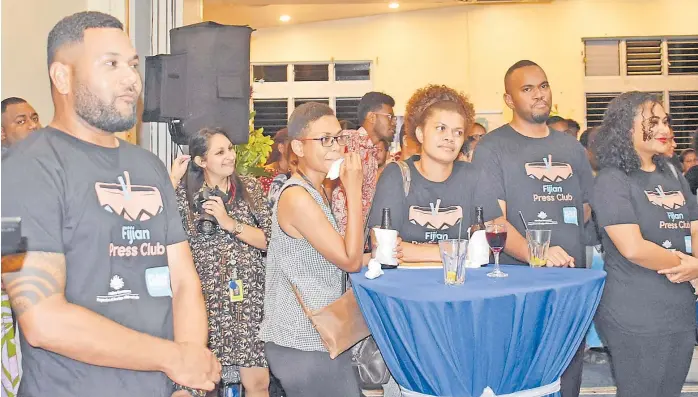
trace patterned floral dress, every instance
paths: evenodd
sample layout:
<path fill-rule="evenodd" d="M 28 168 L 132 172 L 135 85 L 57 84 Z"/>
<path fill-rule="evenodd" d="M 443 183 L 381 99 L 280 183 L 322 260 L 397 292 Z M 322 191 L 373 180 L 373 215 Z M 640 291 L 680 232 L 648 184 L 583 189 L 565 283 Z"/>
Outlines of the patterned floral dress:
<path fill-rule="evenodd" d="M 180 185 L 177 190 L 178 206 L 191 247 L 195 265 L 201 281 L 209 321 L 209 346 L 223 366 L 258 367 L 267 367 L 263 343 L 258 337 L 260 323 L 263 319 L 263 306 L 265 286 L 265 263 L 261 250 L 247 244 L 219 228 L 213 235 L 202 235 L 196 229 L 196 221 L 200 214 L 192 211 L 189 205 L 184 187 Z M 234 219 L 247 225 L 257 227 L 264 231 L 268 242 L 271 231 L 271 212 L 257 180 L 253 178 L 241 177 L 243 184 L 249 194 L 251 204 L 245 203 L 239 191 L 228 213 Z M 231 302 L 228 284 L 233 279 L 243 280 L 243 302 Z"/>

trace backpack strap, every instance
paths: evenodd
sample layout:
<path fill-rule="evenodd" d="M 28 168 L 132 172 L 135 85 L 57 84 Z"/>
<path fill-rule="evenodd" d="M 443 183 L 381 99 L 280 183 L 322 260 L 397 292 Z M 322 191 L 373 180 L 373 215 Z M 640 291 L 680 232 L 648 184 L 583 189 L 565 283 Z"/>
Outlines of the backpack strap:
<path fill-rule="evenodd" d="M 407 197 L 408 195 L 411 183 L 411 172 L 409 166 L 403 161 L 398 161 L 396 162 L 400 169 L 402 175 L 403 181 L 404 196 Z"/>

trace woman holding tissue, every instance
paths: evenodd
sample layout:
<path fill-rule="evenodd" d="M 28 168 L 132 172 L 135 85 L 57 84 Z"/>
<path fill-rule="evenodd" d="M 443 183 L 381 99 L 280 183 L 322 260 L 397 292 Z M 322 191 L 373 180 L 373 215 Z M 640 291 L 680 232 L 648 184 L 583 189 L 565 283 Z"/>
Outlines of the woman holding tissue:
<path fill-rule="evenodd" d="M 606 284 L 595 319 L 598 331 L 609 351 L 619 397 L 679 397 L 689 369 L 696 336 L 696 301 L 690 281 L 698 278 L 698 259 L 687 255 L 698 242 L 698 212 L 694 196 L 690 193 L 688 184 L 682 175 L 672 173 L 663 154 L 671 144 L 671 134 L 667 116 L 660 102 L 650 93 L 628 92 L 611 101 L 593 145 L 600 169 L 595 181 L 592 203 L 602 235 L 605 256 Z"/>
<path fill-rule="evenodd" d="M 233 145 L 224 132 L 218 129 L 203 129 L 189 140 L 189 156 L 176 159 L 171 174 L 172 181 L 176 188 L 179 209 L 190 243 L 195 265 L 200 278 L 206 304 L 209 324 L 209 346 L 223 366 L 223 384 L 236 381 L 235 368 L 240 366 L 240 380 L 247 396 L 268 396 L 269 374 L 263 343 L 257 335 L 263 318 L 264 282 L 265 271 L 262 251 L 266 249 L 271 226 L 271 213 L 257 179 L 238 176 L 235 172 L 236 155 Z"/>
<path fill-rule="evenodd" d="M 496 197 L 490 193 L 487 181 L 471 163 L 456 161 L 467 136 L 474 122 L 474 108 L 465 95 L 447 86 L 430 85 L 416 91 L 407 104 L 405 119 L 406 132 L 420 143 L 420 152 L 405 161 L 411 180 L 407 194 L 395 194 L 404 191 L 403 171 L 397 163 L 388 163 L 379 180 L 369 220 L 370 225 L 380 225 L 382 208 L 390 208 L 393 228 L 397 230 L 403 241 L 401 245 L 403 262 L 441 262 L 437 241 L 445 239 L 467 239 L 467 229 L 475 215 L 475 206 L 484 206 L 485 222 L 502 216 Z"/>
<path fill-rule="evenodd" d="M 351 351 L 346 352 L 332 360 L 322 342 L 320 336 L 304 313 L 292 287 L 297 289 L 306 307 L 312 311 L 324 307 L 337 300 L 343 293 L 342 286 L 343 272 L 355 272 L 361 270 L 363 253 L 363 231 L 361 194 L 362 174 L 360 158 L 357 154 L 342 154 L 349 138 L 344 134 L 332 109 L 327 105 L 312 102 L 296 107 L 289 120 L 288 131 L 292 151 L 298 158 L 297 169 L 282 188 L 273 210 L 271 239 L 269 244 L 264 305 L 264 318 L 259 337 L 266 342 L 265 351 L 271 369 L 280 381 L 288 397 L 360 396 L 360 390 L 351 365 Z M 330 207 L 330 200 L 324 192 L 323 183 L 334 163 L 343 158 L 338 176 L 347 193 L 348 222 L 345 237 L 340 235 Z"/>

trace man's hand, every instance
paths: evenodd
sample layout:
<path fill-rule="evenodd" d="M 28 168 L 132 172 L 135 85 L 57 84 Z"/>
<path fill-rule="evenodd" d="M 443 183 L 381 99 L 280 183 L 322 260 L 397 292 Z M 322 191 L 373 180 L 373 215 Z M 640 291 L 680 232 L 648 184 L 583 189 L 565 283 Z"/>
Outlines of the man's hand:
<path fill-rule="evenodd" d="M 681 283 L 693 280 L 698 278 L 698 258 L 687 255 L 679 251 L 675 251 L 675 254 L 681 259 L 680 265 L 672 268 L 659 270 L 658 273 L 665 275 L 673 283 Z"/>
<path fill-rule="evenodd" d="M 178 343 L 178 352 L 179 356 L 169 364 L 165 372 L 168 377 L 176 383 L 191 388 L 212 391 L 220 380 L 221 374 L 221 365 L 213 354 L 206 348 L 202 346 L 185 342 L 183 343 Z"/>
<path fill-rule="evenodd" d="M 546 267 L 574 267 L 574 258 L 567 254 L 561 247 L 557 246 L 549 247 Z"/>
<path fill-rule="evenodd" d="M 175 391 L 171 396 L 172 397 L 192 397 L 191 393 L 187 392 L 189 391 L 181 390 L 177 390 L 179 391 Z"/>

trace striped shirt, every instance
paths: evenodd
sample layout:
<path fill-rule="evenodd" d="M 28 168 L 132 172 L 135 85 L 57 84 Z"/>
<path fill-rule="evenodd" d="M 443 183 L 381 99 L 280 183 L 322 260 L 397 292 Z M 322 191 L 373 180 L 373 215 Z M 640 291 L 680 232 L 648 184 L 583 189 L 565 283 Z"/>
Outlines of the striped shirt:
<path fill-rule="evenodd" d="M 273 207 L 271 239 L 268 246 L 264 308 L 264 319 L 261 325 L 260 339 L 266 342 L 271 342 L 281 346 L 306 351 L 327 351 L 323 344 L 319 335 L 303 311 L 292 289 L 290 282 L 297 287 L 307 308 L 312 311 L 322 308 L 337 300 L 342 294 L 342 271 L 326 259 L 305 239 L 289 237 L 280 227 L 278 221 L 278 200 Z M 294 177 L 288 180 L 282 189 L 297 185 L 306 189 L 321 208 L 335 230 L 338 229 L 330 208 L 323 200 L 321 194 L 305 181 Z"/>

